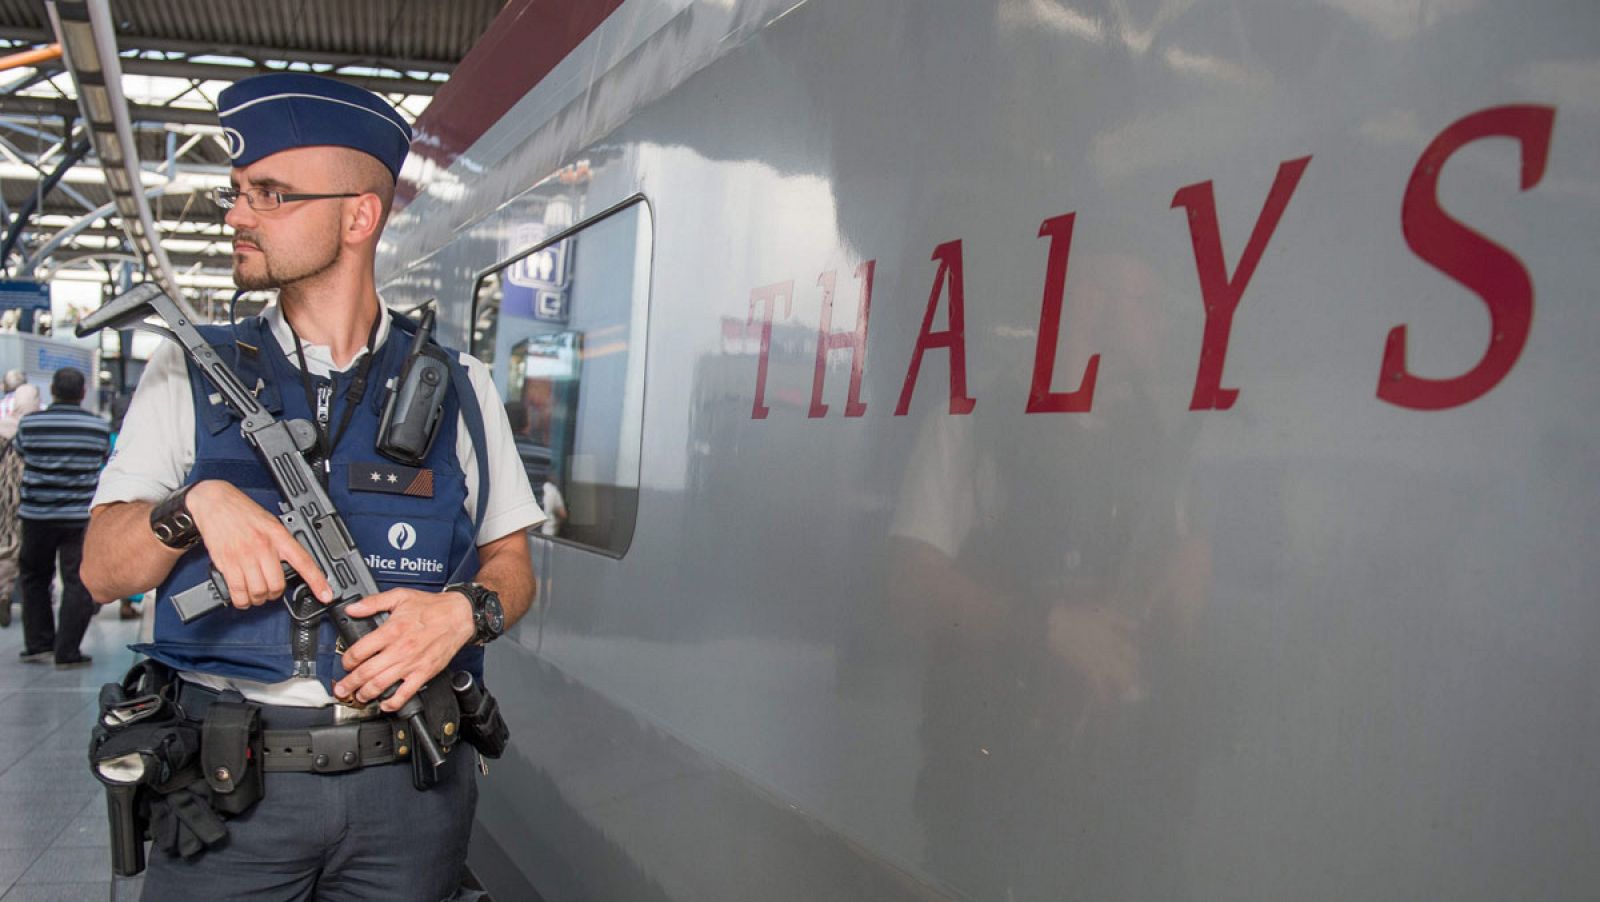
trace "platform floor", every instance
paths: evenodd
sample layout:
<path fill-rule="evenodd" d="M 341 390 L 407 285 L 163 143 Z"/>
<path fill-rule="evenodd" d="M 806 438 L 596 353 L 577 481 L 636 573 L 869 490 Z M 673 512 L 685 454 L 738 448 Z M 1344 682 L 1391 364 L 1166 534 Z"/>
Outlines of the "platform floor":
<path fill-rule="evenodd" d="M 110 872 L 109 837 L 103 792 L 87 768 L 87 748 L 99 685 L 120 678 L 134 659 L 125 646 L 137 637 L 138 621 L 119 621 L 117 605 L 103 607 L 85 635 L 81 650 L 95 659 L 89 667 L 57 670 L 52 663 L 23 663 L 17 659 L 23 643 L 19 613 L 14 607 L 12 625 L 0 630 L 0 902 L 94 902 L 138 899 L 142 879 L 113 880 Z"/>

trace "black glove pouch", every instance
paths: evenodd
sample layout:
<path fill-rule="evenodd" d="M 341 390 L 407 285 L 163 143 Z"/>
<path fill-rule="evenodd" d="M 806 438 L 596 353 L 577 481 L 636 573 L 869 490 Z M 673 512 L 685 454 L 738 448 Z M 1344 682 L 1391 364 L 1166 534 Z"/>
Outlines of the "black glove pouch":
<path fill-rule="evenodd" d="M 165 778 L 149 780 L 150 834 L 155 845 L 170 854 L 189 858 L 222 841 L 226 835 L 226 827 L 219 814 L 212 809 L 210 788 L 201 772 L 201 730 L 199 724 L 184 719 L 171 725 L 158 734 L 154 756 L 158 766 L 156 773 Z"/>
<path fill-rule="evenodd" d="M 211 805 L 217 812 L 230 817 L 245 812 L 263 797 L 264 791 L 261 714 L 260 706 L 246 701 L 236 692 L 227 692 L 207 709 L 201 737 L 201 771 L 211 793 Z"/>
<path fill-rule="evenodd" d="M 169 785 L 154 789 L 149 801 L 150 835 L 155 846 L 172 855 L 190 858 L 222 842 L 227 836 L 227 826 L 211 805 L 209 788 L 205 780 L 194 775 L 187 783 Z"/>

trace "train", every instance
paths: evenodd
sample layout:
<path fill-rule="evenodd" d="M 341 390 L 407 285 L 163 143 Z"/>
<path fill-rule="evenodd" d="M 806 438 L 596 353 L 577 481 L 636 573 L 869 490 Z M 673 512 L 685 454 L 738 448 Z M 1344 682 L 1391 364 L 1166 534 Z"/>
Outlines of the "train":
<path fill-rule="evenodd" d="M 442 337 L 491 365 L 534 487 L 565 516 L 533 542 L 538 606 L 488 653 L 487 679 L 512 727 L 512 746 L 482 777 L 471 867 L 496 900 L 1584 900 L 1600 893 L 1600 555 L 1600 305 L 1600 6 L 1559 2 L 1296 0 L 511 0 L 422 117 L 378 261 L 382 297 L 397 310 L 436 304 Z"/>

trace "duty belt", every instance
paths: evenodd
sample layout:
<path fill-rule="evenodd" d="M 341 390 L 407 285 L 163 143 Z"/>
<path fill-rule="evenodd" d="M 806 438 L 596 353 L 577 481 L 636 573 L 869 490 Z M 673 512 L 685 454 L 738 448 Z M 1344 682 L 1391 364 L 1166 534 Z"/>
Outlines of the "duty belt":
<path fill-rule="evenodd" d="M 409 723 L 385 716 L 344 723 L 333 723 L 335 709 L 261 705 L 263 725 L 270 727 L 274 722 L 295 721 L 297 728 L 262 729 L 263 772 L 308 772 L 330 774 L 408 760 L 410 755 Z M 190 720 L 203 721 L 211 704 L 219 698 L 219 692 L 184 681 L 178 691 L 178 703 Z"/>
<path fill-rule="evenodd" d="M 388 764 L 407 758 L 410 751 L 405 738 L 408 725 L 402 721 L 381 719 L 370 721 L 322 726 L 301 730 L 264 730 L 262 736 L 264 772 L 298 772 L 337 773 L 375 765 Z"/>

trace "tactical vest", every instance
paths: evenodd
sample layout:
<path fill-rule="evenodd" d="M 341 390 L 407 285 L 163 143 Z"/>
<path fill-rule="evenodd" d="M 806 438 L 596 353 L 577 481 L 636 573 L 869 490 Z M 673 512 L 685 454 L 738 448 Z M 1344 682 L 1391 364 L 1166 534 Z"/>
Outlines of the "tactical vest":
<path fill-rule="evenodd" d="M 469 580 L 478 572 L 475 525 L 482 520 L 489 489 L 483 418 L 466 373 L 455 354 L 449 353 L 453 391 L 446 400 L 441 430 L 423 467 L 409 474 L 377 454 L 375 442 L 388 380 L 399 376 L 408 345 L 409 320 L 394 316 L 389 338 L 375 351 L 365 394 L 332 454 L 327 484 L 329 498 L 344 520 L 381 589 L 406 588 L 438 592 L 449 582 Z M 293 676 L 292 620 L 283 604 L 275 601 L 241 611 L 227 606 L 184 624 L 166 598 L 210 578 L 210 560 L 202 544 L 185 553 L 159 588 L 153 641 L 133 648 L 177 669 L 274 683 Z M 217 478 L 236 486 L 276 517 L 281 496 L 259 456 L 240 434 L 238 417 L 225 406 L 191 360 L 188 365 L 195 412 L 196 457 L 184 485 Z M 278 418 L 316 420 L 304 393 L 300 371 L 289 362 L 264 319 L 256 317 L 232 326 L 202 326 L 200 332 L 247 386 L 254 387 L 259 401 Z M 335 649 L 337 637 L 332 622 L 323 617 L 316 639 L 315 675 L 328 690 L 344 673 Z M 467 427 L 477 457 L 479 484 L 475 516 L 464 510 L 467 484 L 456 453 L 457 428 Z M 333 375 L 329 431 L 335 431 L 344 414 L 345 397 L 357 367 Z M 483 648 L 468 645 L 449 666 L 482 677 Z M 313 396 L 331 381 L 313 377 Z"/>

